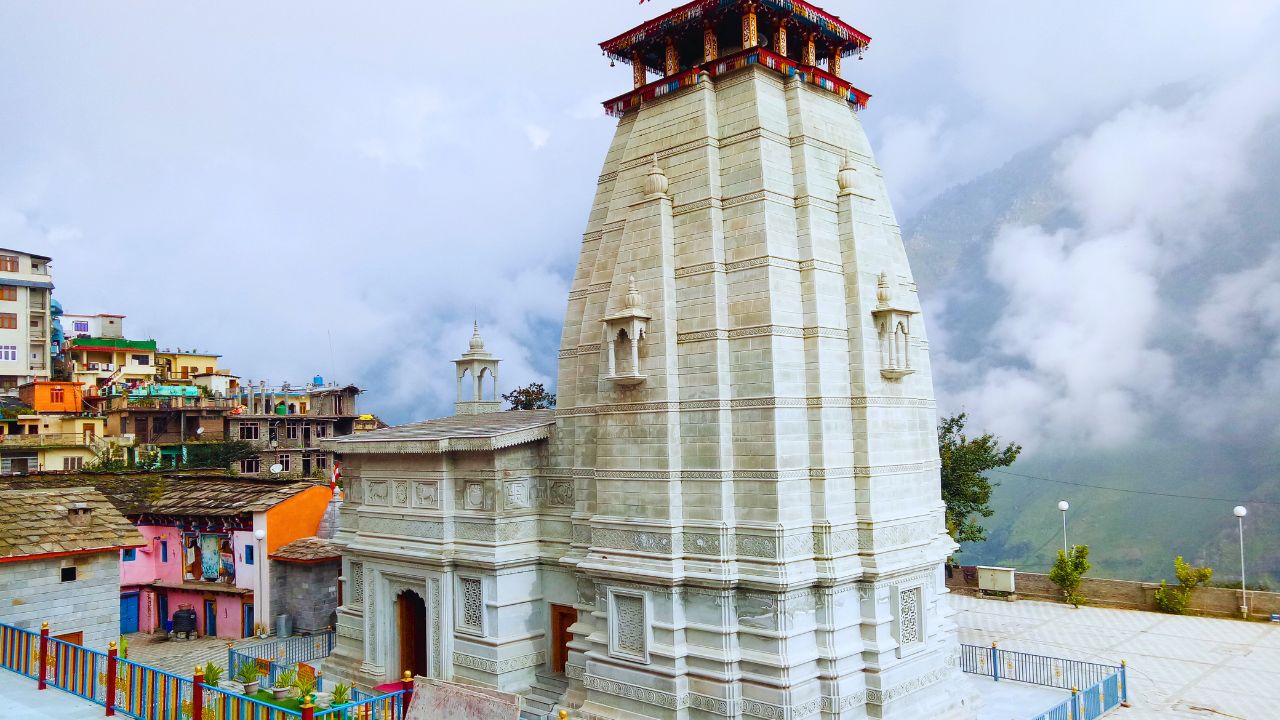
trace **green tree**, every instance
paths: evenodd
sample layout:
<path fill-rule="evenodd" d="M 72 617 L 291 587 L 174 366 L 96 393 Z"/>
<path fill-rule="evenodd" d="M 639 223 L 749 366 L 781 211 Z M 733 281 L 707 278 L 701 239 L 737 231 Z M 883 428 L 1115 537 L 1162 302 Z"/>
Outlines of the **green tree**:
<path fill-rule="evenodd" d="M 1057 560 L 1049 576 L 1050 580 L 1061 588 L 1063 592 L 1065 600 L 1077 607 L 1086 602 L 1086 598 L 1079 594 L 1079 589 L 1084 575 L 1090 567 L 1088 560 L 1088 545 L 1076 545 L 1071 548 L 1070 555 L 1059 549 Z"/>
<path fill-rule="evenodd" d="M 240 440 L 229 440 L 220 442 L 193 444 L 187 445 L 187 458 L 184 467 L 195 468 L 219 468 L 226 469 L 242 460 L 257 456 L 257 451 L 251 442 Z"/>
<path fill-rule="evenodd" d="M 542 383 L 532 383 L 523 387 L 519 387 L 508 393 L 503 394 L 503 400 L 511 404 L 508 410 L 554 409 L 556 405 L 556 394 L 547 391 Z"/>
<path fill-rule="evenodd" d="M 990 517 L 993 512 L 989 506 L 993 485 L 983 474 L 991 469 L 1010 466 L 1015 462 L 1022 447 L 1012 442 L 1001 448 L 999 438 L 989 433 L 970 439 L 964 433 L 967 414 L 961 414 L 940 420 L 938 428 L 941 468 L 942 496 L 946 506 L 946 526 L 951 537 L 958 542 L 972 542 L 986 539 L 986 530 L 979 522 L 980 518 Z"/>
<path fill-rule="evenodd" d="M 1192 566 L 1185 562 L 1183 556 L 1177 556 L 1174 562 L 1176 576 L 1179 582 L 1179 586 L 1170 587 L 1165 580 L 1161 580 L 1161 586 L 1155 592 L 1155 603 L 1161 611 L 1173 614 L 1183 614 L 1190 603 L 1192 591 L 1198 586 L 1209 583 L 1212 577 L 1213 570 L 1209 567 L 1200 567 Z"/>

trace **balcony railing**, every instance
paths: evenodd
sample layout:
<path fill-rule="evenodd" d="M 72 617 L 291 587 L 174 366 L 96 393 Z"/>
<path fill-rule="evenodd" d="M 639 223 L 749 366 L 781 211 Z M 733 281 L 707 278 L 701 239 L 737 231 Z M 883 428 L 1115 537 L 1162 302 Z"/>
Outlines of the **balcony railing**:
<path fill-rule="evenodd" d="M 220 442 L 226 439 L 226 433 L 220 429 L 207 429 L 201 433 L 197 433 L 189 429 L 186 433 L 185 439 L 180 431 L 171 431 L 156 432 L 140 431 L 135 434 L 136 442 L 140 444 L 163 445 L 173 445 L 185 443 L 210 442 Z"/>
<path fill-rule="evenodd" d="M 134 397 L 121 395 L 108 397 L 105 404 L 105 411 L 138 410 L 228 410 L 239 405 L 234 400 L 214 398 L 174 397 Z"/>
<path fill-rule="evenodd" d="M 0 435 L 0 446 L 7 447 L 65 446 L 89 446 L 94 444 L 98 438 L 94 434 L 76 433 L 42 433 L 40 434 L 8 434 Z"/>

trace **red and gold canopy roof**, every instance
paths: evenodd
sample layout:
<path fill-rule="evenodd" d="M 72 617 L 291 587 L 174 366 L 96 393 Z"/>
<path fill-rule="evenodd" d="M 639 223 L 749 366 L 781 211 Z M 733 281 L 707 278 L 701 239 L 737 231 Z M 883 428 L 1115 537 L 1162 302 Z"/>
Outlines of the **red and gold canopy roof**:
<path fill-rule="evenodd" d="M 740 17 L 749 2 L 753 2 L 760 12 L 777 20 L 786 19 L 802 32 L 815 32 L 818 58 L 825 59 L 834 54 L 845 56 L 860 52 L 870 43 L 870 37 L 831 14 L 802 0 L 695 0 L 600 44 L 603 51 L 615 60 L 630 64 L 633 54 L 639 54 L 645 66 L 661 72 L 664 64 L 666 38 L 670 37 L 679 41 L 686 35 L 692 44 L 699 45 L 703 23 L 719 24 Z"/>

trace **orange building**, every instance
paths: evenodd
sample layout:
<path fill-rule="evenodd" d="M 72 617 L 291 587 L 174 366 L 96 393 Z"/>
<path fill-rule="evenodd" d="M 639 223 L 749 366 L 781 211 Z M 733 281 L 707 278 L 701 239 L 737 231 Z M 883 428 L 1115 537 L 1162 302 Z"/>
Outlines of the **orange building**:
<path fill-rule="evenodd" d="M 53 381 L 35 381 L 19 386 L 19 399 L 37 413 L 80 413 L 84 411 L 82 388 L 76 382 Z"/>

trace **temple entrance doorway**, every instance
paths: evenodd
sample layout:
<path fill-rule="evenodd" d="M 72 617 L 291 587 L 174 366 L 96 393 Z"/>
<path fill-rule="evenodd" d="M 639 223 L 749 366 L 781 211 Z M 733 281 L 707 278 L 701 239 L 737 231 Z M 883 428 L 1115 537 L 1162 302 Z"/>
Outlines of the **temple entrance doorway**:
<path fill-rule="evenodd" d="M 424 675 L 428 674 L 427 661 L 427 641 L 426 636 L 427 624 L 425 599 L 414 590 L 404 590 L 397 595 L 396 604 L 400 654 L 399 659 L 400 664 L 392 674 L 397 678 L 404 670 L 410 670 L 416 675 Z"/>
<path fill-rule="evenodd" d="M 555 605 L 550 605 L 551 623 L 550 653 L 551 663 L 551 669 L 553 673 L 564 673 L 568 655 L 568 643 L 573 638 L 569 628 L 577 619 L 577 610 L 571 606 Z"/>

